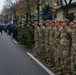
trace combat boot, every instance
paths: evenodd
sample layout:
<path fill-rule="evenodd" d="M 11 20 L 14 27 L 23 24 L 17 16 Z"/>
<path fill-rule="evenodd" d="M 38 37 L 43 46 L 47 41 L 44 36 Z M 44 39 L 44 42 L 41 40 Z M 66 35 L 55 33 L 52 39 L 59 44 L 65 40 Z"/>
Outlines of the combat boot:
<path fill-rule="evenodd" d="M 38 58 L 40 58 L 40 54 L 38 52 L 38 56 L 36 58 L 40 59 Z"/>
<path fill-rule="evenodd" d="M 32 49 L 29 49 L 29 52 L 32 52 Z"/>
<path fill-rule="evenodd" d="M 52 68 L 51 69 L 55 72 L 56 72 L 56 68 L 54 67 Z"/>
<path fill-rule="evenodd" d="M 61 72 L 60 71 L 55 74 L 57 75 L 61 75 Z"/>
<path fill-rule="evenodd" d="M 37 51 L 35 57 L 38 57 L 38 54 Z"/>

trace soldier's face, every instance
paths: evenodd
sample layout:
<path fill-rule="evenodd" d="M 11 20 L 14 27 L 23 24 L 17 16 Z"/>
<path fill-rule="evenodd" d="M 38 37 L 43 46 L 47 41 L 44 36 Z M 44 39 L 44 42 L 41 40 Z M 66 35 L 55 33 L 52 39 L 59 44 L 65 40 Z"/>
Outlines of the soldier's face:
<path fill-rule="evenodd" d="M 55 25 L 56 27 L 60 26 L 60 22 L 56 22 Z"/>
<path fill-rule="evenodd" d="M 43 22 L 41 22 L 40 21 L 39 26 L 43 26 Z"/>
<path fill-rule="evenodd" d="M 51 27 L 55 26 L 55 24 L 53 21 L 51 24 L 50 22 L 50 26 L 53 26 Z"/>
<path fill-rule="evenodd" d="M 62 26 L 63 22 L 61 22 L 61 24 Z"/>
<path fill-rule="evenodd" d="M 52 26 L 52 23 L 50 23 L 50 26 Z"/>
<path fill-rule="evenodd" d="M 46 23 L 46 26 L 49 26 L 50 24 L 51 23 Z"/>
<path fill-rule="evenodd" d="M 37 28 L 37 25 L 34 25 L 35 28 Z"/>
<path fill-rule="evenodd" d="M 64 22 L 62 24 L 63 28 L 65 26 L 67 26 L 67 24 L 68 23 Z"/>

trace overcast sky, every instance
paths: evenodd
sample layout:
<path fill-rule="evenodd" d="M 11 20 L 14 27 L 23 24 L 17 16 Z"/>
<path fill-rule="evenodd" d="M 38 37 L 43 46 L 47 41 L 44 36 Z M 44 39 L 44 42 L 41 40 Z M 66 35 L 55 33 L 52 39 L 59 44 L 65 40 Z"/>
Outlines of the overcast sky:
<path fill-rule="evenodd" d="M 0 13 L 2 9 L 5 2 L 5 0 L 1 0 L 0 3 Z"/>

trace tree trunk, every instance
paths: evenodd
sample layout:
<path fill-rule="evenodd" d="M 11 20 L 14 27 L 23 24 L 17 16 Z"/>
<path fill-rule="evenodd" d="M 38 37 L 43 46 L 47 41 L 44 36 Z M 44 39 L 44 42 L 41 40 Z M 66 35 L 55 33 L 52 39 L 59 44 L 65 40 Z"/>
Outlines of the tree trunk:
<path fill-rule="evenodd" d="M 31 23 L 31 10 L 29 8 L 29 17 Z"/>
<path fill-rule="evenodd" d="M 26 22 L 28 25 L 28 11 L 26 14 Z"/>
<path fill-rule="evenodd" d="M 37 8 L 38 13 L 37 14 L 37 21 L 39 24 L 39 16 L 40 18 L 39 13 L 40 15 L 39 10 L 39 5 Z"/>
<path fill-rule="evenodd" d="M 68 14 L 69 10 L 69 6 L 66 6 L 66 16 L 67 20 L 68 18 L 69 12 Z"/>
<path fill-rule="evenodd" d="M 39 19 L 40 15 L 39 17 L 40 13 L 40 8 L 39 3 L 38 1 L 37 8 L 37 12 L 38 10 L 37 17 L 37 21 L 39 24 Z"/>
<path fill-rule="evenodd" d="M 69 3 L 67 3 L 67 0 L 64 0 L 64 1 L 66 5 L 66 12 L 65 10 L 66 14 L 65 17 L 68 19 L 69 18 L 68 13 L 72 0 L 69 0 Z"/>

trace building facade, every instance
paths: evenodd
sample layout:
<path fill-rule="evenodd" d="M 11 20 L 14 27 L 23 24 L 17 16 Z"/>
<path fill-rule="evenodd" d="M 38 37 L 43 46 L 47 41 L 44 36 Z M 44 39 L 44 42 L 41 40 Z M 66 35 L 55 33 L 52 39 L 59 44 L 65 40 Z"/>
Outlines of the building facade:
<path fill-rule="evenodd" d="M 69 13 L 68 17 L 70 21 L 73 21 L 76 17 L 76 2 L 75 2 L 71 4 L 69 8 L 68 15 Z M 56 9 L 56 17 L 57 19 L 61 19 L 65 18 L 66 12 L 66 6 L 64 6 L 66 5 L 62 6 Z"/>

